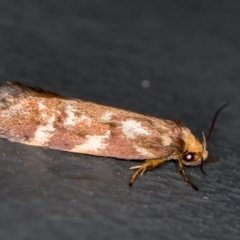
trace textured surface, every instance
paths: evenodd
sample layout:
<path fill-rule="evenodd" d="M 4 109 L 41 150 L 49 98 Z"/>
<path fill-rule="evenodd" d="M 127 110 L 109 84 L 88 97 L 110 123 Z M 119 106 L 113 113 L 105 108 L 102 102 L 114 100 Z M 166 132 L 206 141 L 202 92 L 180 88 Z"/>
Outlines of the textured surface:
<path fill-rule="evenodd" d="M 174 162 L 170 162 L 158 169 L 147 173 L 138 180 L 131 189 L 127 185 L 130 174 L 129 168 L 135 163 L 58 151 L 12 143 L 0 138 L 0 238 L 4 240 L 19 239 L 156 239 L 196 238 L 201 239 L 238 239 L 240 234 L 240 190 L 239 186 L 240 158 L 239 141 L 240 117 L 240 62 L 239 1 L 203 1 L 196 3 L 189 1 L 140 1 L 136 4 L 125 1 L 91 1 L 83 4 L 77 0 L 41 0 L 2 0 L 0 11 L 0 81 L 1 85 L 8 80 L 15 80 L 27 84 L 44 88 L 64 95 L 131 110 L 163 118 L 179 119 L 200 138 L 202 130 L 207 132 L 214 111 L 226 100 L 231 105 L 221 114 L 208 144 L 209 156 L 220 158 L 219 162 L 205 164 L 206 177 L 196 168 L 188 168 L 187 172 L 193 181 L 201 190 L 195 191 L 184 182 Z"/>

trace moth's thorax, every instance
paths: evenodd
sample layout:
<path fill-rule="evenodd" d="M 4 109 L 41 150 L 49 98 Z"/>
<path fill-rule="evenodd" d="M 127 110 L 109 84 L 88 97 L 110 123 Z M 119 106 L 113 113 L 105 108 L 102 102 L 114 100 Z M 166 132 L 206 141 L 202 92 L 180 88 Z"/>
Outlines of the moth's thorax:
<path fill-rule="evenodd" d="M 190 161 L 183 161 L 185 165 L 193 166 L 201 164 L 202 159 L 204 161 L 206 160 L 208 156 L 208 152 L 206 149 L 206 145 L 204 142 L 200 142 L 191 132 L 188 128 L 183 128 L 183 133 L 182 138 L 185 144 L 184 148 L 183 153 L 193 153 L 194 155 L 194 160 Z"/>

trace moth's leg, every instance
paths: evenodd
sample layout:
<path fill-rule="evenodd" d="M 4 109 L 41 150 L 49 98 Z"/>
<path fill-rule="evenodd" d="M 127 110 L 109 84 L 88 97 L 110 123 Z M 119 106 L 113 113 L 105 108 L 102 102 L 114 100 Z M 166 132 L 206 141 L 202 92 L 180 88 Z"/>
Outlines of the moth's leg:
<path fill-rule="evenodd" d="M 138 169 L 132 174 L 131 178 L 130 176 L 129 186 L 132 186 L 134 182 L 138 176 L 143 174 L 144 172 L 158 167 L 158 166 L 162 164 L 167 160 L 165 159 L 150 159 L 152 160 L 147 160 L 141 165 L 131 167 L 130 169 Z"/>
<path fill-rule="evenodd" d="M 178 160 L 179 166 L 179 170 L 182 174 L 185 180 L 193 189 L 198 190 L 198 189 L 190 180 L 187 175 L 185 170 L 184 165 L 181 160 Z"/>

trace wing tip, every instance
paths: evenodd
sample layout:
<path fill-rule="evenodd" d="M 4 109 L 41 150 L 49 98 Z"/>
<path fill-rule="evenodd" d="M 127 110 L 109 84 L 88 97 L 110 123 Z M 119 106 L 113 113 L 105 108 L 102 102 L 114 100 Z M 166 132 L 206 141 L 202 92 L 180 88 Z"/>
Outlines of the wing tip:
<path fill-rule="evenodd" d="M 21 96 L 33 96 L 46 97 L 50 97 L 65 98 L 55 93 L 35 87 L 31 87 L 20 83 L 15 81 L 7 81 L 5 85 L 3 85 L 0 89 L 0 102 L 5 102 L 11 99 L 12 98 L 17 98 Z"/>

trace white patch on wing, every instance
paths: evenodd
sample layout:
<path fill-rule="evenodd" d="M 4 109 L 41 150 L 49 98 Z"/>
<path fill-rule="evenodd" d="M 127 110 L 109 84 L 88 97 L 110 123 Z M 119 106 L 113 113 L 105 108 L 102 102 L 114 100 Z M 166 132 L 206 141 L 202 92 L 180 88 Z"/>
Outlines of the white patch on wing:
<path fill-rule="evenodd" d="M 109 138 L 110 134 L 110 131 L 108 131 L 103 135 L 87 135 L 86 138 L 86 142 L 80 145 L 78 145 L 71 150 L 74 152 L 85 153 L 89 153 L 97 151 L 103 149 L 105 149 L 107 145 L 105 142 L 106 139 Z"/>
<path fill-rule="evenodd" d="M 44 145 L 49 139 L 52 136 L 55 129 L 53 125 L 55 121 L 55 117 L 53 114 L 49 119 L 49 120 L 46 125 L 42 126 L 39 126 L 36 131 L 35 134 L 34 138 L 28 142 L 29 144 L 36 145 Z"/>
<path fill-rule="evenodd" d="M 150 158 L 154 158 L 154 155 L 151 153 L 146 149 L 141 147 L 135 146 L 136 151 L 142 155 L 144 157 L 146 157 L 146 159 Z"/>
<path fill-rule="evenodd" d="M 38 102 L 38 107 L 40 111 L 43 110 L 47 109 L 46 108 L 46 107 L 42 102 Z"/>
<path fill-rule="evenodd" d="M 65 113 L 67 114 L 67 118 L 65 119 L 64 124 L 65 127 L 74 126 L 79 122 L 86 121 L 88 125 L 91 125 L 91 119 L 83 114 L 83 115 L 80 116 L 82 117 L 76 117 L 75 113 L 76 111 L 72 102 L 66 102 L 66 104 Z"/>
<path fill-rule="evenodd" d="M 142 135 L 150 135 L 150 134 L 146 129 L 145 130 L 141 124 L 141 122 L 138 122 L 134 120 L 125 120 L 127 121 L 122 121 L 122 131 L 125 136 L 130 139 L 135 139 L 137 136 Z"/>
<path fill-rule="evenodd" d="M 172 137 L 168 137 L 170 136 L 166 134 L 164 135 L 163 135 L 161 139 L 162 139 L 162 142 L 163 146 L 168 146 L 174 141 L 170 138 Z"/>
<path fill-rule="evenodd" d="M 74 112 L 74 108 L 71 103 L 72 102 L 68 103 L 70 102 L 66 102 L 66 104 L 65 113 L 67 114 L 67 118 L 65 119 L 64 124 L 66 127 L 70 126 L 74 126 L 75 125 L 77 121 L 77 117 L 76 117 Z"/>
<path fill-rule="evenodd" d="M 101 116 L 101 120 L 105 123 L 107 123 L 111 120 L 113 113 L 109 111 L 106 112 Z"/>
<path fill-rule="evenodd" d="M 23 110 L 23 106 L 22 103 L 17 103 L 19 104 L 15 104 L 11 106 L 10 111 L 16 112 L 22 110 Z"/>
<path fill-rule="evenodd" d="M 43 119 L 47 118 L 47 114 L 43 113 L 41 113 L 41 115 Z"/>
<path fill-rule="evenodd" d="M 28 111 L 24 110 L 23 105 L 22 103 L 18 103 L 18 104 L 11 105 L 10 109 L 6 111 L 3 112 L 6 114 L 3 114 L 7 117 L 11 117 L 9 118 L 14 117 L 15 117 L 16 114 L 18 114 L 18 112 L 23 112 L 23 110 L 26 115 L 28 113 L 26 112 Z"/>
<path fill-rule="evenodd" d="M 41 101 L 39 102 L 38 103 L 38 108 L 42 118 L 44 119 L 47 118 L 47 115 L 48 114 L 44 113 L 44 109 L 45 111 L 47 109 L 46 105 L 44 105 Z"/>

